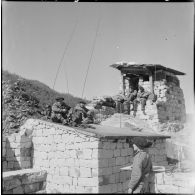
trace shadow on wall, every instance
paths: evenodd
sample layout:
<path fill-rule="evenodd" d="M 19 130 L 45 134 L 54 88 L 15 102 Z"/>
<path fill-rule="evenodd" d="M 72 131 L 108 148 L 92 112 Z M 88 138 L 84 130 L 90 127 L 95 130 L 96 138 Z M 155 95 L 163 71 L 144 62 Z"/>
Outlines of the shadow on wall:
<path fill-rule="evenodd" d="M 28 137 L 24 134 L 22 135 L 18 133 L 16 133 L 4 138 L 3 139 L 3 171 L 8 171 L 24 169 L 28 168 L 32 168 L 32 160 L 33 150 L 32 139 Z"/>
<path fill-rule="evenodd" d="M 3 164 L 3 171 L 8 171 L 17 170 L 21 169 L 20 162 L 19 164 L 20 152 L 20 148 L 15 148 L 11 147 L 10 140 L 8 138 L 4 137 L 3 140 L 3 154 L 2 158 Z"/>

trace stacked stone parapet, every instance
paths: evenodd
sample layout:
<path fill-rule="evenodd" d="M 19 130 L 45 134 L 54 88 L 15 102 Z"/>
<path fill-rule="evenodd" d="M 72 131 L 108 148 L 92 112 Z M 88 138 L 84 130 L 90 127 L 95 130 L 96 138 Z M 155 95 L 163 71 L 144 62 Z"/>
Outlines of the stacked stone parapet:
<path fill-rule="evenodd" d="M 13 171 L 5 172 L 3 174 L 3 184 L 2 186 L 3 194 L 29 194 L 36 193 L 40 191 L 45 191 L 47 173 L 45 172 L 47 171 L 42 171 L 34 169 L 24 169 L 22 170 Z"/>

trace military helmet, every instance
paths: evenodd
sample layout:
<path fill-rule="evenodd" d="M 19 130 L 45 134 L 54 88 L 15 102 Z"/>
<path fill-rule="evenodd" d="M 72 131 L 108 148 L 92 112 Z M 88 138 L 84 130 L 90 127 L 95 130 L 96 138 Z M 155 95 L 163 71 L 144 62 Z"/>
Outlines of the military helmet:
<path fill-rule="evenodd" d="M 57 96 L 56 101 L 63 100 L 65 99 L 62 97 L 58 97 Z"/>
<path fill-rule="evenodd" d="M 140 137 L 136 137 L 132 140 L 135 145 L 139 148 L 141 148 L 141 149 L 150 147 L 152 144 L 152 142 L 147 140 L 146 138 Z"/>
<path fill-rule="evenodd" d="M 79 103 L 87 104 L 86 103 L 86 102 L 82 100 L 80 100 Z"/>

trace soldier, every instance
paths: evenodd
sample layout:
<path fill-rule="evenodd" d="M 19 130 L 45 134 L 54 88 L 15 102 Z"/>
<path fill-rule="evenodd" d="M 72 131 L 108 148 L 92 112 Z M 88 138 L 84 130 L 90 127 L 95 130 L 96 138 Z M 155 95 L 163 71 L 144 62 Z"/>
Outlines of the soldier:
<path fill-rule="evenodd" d="M 64 99 L 63 97 L 58 97 L 57 99 L 56 97 L 56 102 L 53 104 L 52 109 L 51 118 L 53 122 L 63 123 L 61 124 L 65 125 L 68 125 L 68 120 L 67 115 L 70 108 L 64 101 L 63 103 Z"/>
<path fill-rule="evenodd" d="M 123 113 L 124 107 L 123 109 L 123 104 L 125 100 L 125 96 L 123 95 L 123 91 L 119 91 L 119 93 L 113 97 L 113 99 L 115 102 L 116 108 L 116 112 L 119 113 Z"/>
<path fill-rule="evenodd" d="M 132 103 L 133 107 L 132 110 L 135 111 L 137 102 L 136 97 L 137 99 L 137 90 L 130 89 L 127 91 L 127 95 L 125 103 L 124 101 L 125 112 L 126 114 L 130 114 L 131 109 L 130 108 Z"/>
<path fill-rule="evenodd" d="M 71 125 L 74 126 L 78 126 L 82 124 L 86 124 L 93 123 L 93 118 L 90 111 L 85 107 L 86 102 L 82 101 L 78 101 L 80 102 L 75 106 L 75 108 L 70 110 L 69 115 L 69 117 L 71 121 Z"/>
<path fill-rule="evenodd" d="M 145 110 L 146 102 L 148 98 L 149 94 L 149 92 L 146 92 L 142 86 L 139 86 L 139 89 L 137 97 L 139 97 L 137 99 L 141 104 L 141 109 L 144 115 L 146 115 Z"/>
<path fill-rule="evenodd" d="M 152 144 L 152 142 L 148 142 L 145 138 L 141 137 L 135 137 L 133 140 L 134 156 L 132 170 L 128 193 L 148 193 L 150 192 L 149 185 L 149 180 L 151 176 L 152 168 L 152 162 L 150 157 L 147 151 L 147 147 L 148 149 Z"/>

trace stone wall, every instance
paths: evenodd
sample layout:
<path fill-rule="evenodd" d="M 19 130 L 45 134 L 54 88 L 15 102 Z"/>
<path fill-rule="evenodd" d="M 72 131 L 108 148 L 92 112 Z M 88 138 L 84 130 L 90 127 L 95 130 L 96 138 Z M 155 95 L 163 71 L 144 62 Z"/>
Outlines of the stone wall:
<path fill-rule="evenodd" d="M 23 169 L 23 170 L 4 172 L 3 175 L 3 179 L 2 186 L 3 194 L 30 194 L 35 193 L 39 191 L 41 191 L 45 189 L 46 182 L 46 178 L 47 174 L 46 171 L 42 171 L 33 169 Z"/>
<path fill-rule="evenodd" d="M 186 119 L 185 103 L 182 89 L 176 84 L 173 82 L 168 82 L 165 80 L 162 80 L 158 81 L 154 81 L 154 92 L 157 96 L 157 101 L 154 103 L 149 100 L 147 101 L 145 110 L 147 115 L 143 115 L 140 103 L 138 106 L 137 116 L 142 119 L 147 121 L 152 127 L 156 127 L 157 130 L 161 130 L 166 126 L 166 129 L 171 131 L 171 128 L 169 128 L 168 125 L 181 124 L 177 127 L 172 129 L 175 129 L 172 131 L 177 131 L 183 128 L 182 124 L 184 123 Z M 149 83 L 150 82 L 147 81 L 140 83 L 146 90 L 150 91 Z M 165 123 L 170 123 L 167 125 L 165 125 Z"/>
<path fill-rule="evenodd" d="M 20 134 L 21 139 L 17 138 L 21 141 L 16 142 L 15 138 L 11 145 L 14 146 L 14 143 L 19 143 L 14 149 L 13 147 L 14 153 L 19 146 L 23 148 L 27 145 L 28 150 L 31 155 L 31 159 L 28 158 L 28 163 L 32 162 L 33 168 L 46 171 L 47 172 L 46 187 L 46 192 L 51 193 L 59 192 L 66 193 L 106 193 L 127 192 L 129 180 L 131 175 L 130 171 L 125 171 L 120 168 L 131 165 L 133 160 L 133 151 L 132 147 L 129 143 L 129 138 L 104 138 L 95 136 L 88 132 L 76 130 L 72 128 L 39 120 L 29 119 L 21 128 L 22 130 Z M 149 150 L 149 154 L 150 154 L 154 165 L 160 165 L 164 166 L 167 165 L 165 143 L 165 139 L 157 139 L 153 145 Z M 19 137 L 19 135 L 14 135 L 10 137 Z M 25 142 L 20 140 L 29 140 Z M 20 162 L 23 162 L 20 156 Z"/>

